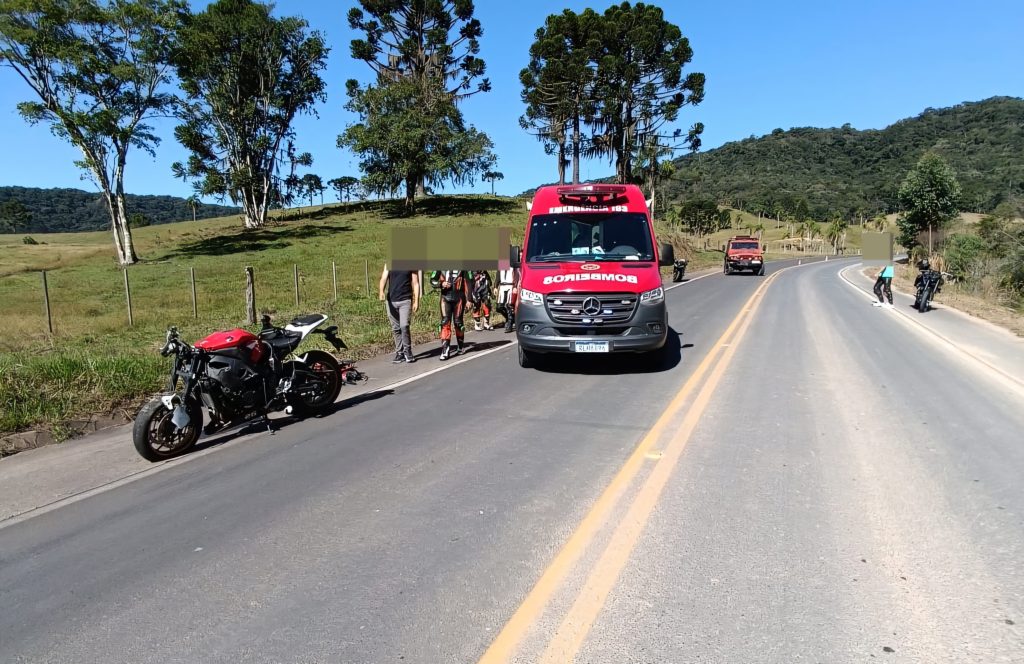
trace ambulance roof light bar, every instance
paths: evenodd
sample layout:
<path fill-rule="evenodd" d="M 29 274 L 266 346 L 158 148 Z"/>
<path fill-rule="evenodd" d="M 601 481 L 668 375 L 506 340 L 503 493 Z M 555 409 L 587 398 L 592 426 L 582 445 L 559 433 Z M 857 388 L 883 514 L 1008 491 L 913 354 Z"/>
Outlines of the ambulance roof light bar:
<path fill-rule="evenodd" d="M 556 192 L 560 199 L 573 199 L 578 201 L 599 204 L 610 204 L 611 200 L 607 199 L 619 200 L 625 197 L 627 186 L 614 184 L 588 184 L 586 185 L 569 185 L 556 187 Z"/>

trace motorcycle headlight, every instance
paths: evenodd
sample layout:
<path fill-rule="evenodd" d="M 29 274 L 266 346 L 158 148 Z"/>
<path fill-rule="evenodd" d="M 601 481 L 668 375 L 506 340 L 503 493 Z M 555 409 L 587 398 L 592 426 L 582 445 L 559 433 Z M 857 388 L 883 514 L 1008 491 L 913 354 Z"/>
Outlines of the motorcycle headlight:
<path fill-rule="evenodd" d="M 660 286 L 656 288 L 645 292 L 641 294 L 640 299 L 641 304 L 656 304 L 662 302 L 664 299 L 664 289 Z"/>
<path fill-rule="evenodd" d="M 519 297 L 522 302 L 537 305 L 541 305 L 543 301 L 543 296 L 539 293 L 523 288 L 519 292 Z"/>

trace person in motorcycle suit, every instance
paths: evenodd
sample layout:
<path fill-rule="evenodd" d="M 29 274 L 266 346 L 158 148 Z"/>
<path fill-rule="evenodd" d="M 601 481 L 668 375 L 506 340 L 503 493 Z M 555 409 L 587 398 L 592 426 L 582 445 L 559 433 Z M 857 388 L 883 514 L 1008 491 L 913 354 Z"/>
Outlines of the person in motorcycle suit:
<path fill-rule="evenodd" d="M 478 331 L 483 330 L 494 330 L 490 322 L 492 289 L 492 283 L 489 273 L 484 270 L 476 270 L 473 275 L 471 298 L 473 309 L 474 329 Z M 484 323 L 481 327 L 481 317 Z"/>
<path fill-rule="evenodd" d="M 933 272 L 930 262 L 928 258 L 924 258 L 919 261 L 917 265 L 919 272 L 915 278 L 914 285 L 915 290 L 919 289 L 924 282 L 926 274 Z M 934 293 L 941 293 L 941 288 L 945 283 L 940 270 L 933 276 L 937 277 Z"/>
<path fill-rule="evenodd" d="M 460 270 L 434 271 L 431 280 L 431 284 L 440 290 L 441 328 L 440 332 L 442 343 L 441 361 L 447 360 L 451 356 L 460 354 L 464 348 L 464 316 L 466 304 L 471 299 L 472 277 L 468 271 Z M 451 345 L 453 333 L 457 344 L 453 352 Z"/>
<path fill-rule="evenodd" d="M 924 275 L 932 270 L 929 259 L 925 258 L 919 261 L 917 266 L 919 270 L 919 273 L 915 279 L 914 284 L 915 289 L 919 287 L 924 280 Z M 945 283 L 940 272 L 935 291 L 936 293 L 941 292 L 941 286 Z"/>
<path fill-rule="evenodd" d="M 514 330 L 514 321 L 515 299 L 518 292 L 517 287 L 519 275 L 518 270 L 511 268 L 498 271 L 498 284 L 496 288 L 496 296 L 497 300 L 496 309 L 505 318 L 505 326 L 504 331 L 508 333 Z"/>

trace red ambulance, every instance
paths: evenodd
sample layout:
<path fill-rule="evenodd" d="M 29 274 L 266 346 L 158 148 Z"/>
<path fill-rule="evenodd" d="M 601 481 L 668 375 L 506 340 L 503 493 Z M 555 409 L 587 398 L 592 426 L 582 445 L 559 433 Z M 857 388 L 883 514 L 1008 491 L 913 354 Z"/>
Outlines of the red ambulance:
<path fill-rule="evenodd" d="M 515 320 L 520 366 L 535 366 L 539 356 L 548 353 L 659 353 L 666 344 L 668 327 L 665 297 L 659 266 L 672 266 L 674 253 L 671 244 L 657 244 L 648 206 L 641 189 L 637 185 L 584 184 L 540 187 L 531 202 L 523 247 L 511 246 L 510 263 L 521 271 Z"/>

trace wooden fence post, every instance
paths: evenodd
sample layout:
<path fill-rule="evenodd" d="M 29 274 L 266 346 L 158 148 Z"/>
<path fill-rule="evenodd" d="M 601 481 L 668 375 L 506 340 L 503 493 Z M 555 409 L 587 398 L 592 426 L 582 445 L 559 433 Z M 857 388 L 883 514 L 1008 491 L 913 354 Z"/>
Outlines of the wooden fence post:
<path fill-rule="evenodd" d="M 47 275 L 45 270 L 41 271 L 44 300 L 44 304 L 46 315 L 49 335 L 53 335 L 52 319 L 50 303 L 48 293 Z"/>
<path fill-rule="evenodd" d="M 256 324 L 256 313 L 255 296 L 253 268 L 250 266 L 245 267 L 246 283 L 246 310 L 247 322 L 250 324 Z"/>
<path fill-rule="evenodd" d="M 133 327 L 133 315 L 130 291 L 128 272 L 128 268 L 124 268 L 124 282 L 126 294 L 128 313 L 129 325 Z"/>
<path fill-rule="evenodd" d="M 192 295 L 193 309 L 194 318 L 198 318 L 197 300 L 197 296 L 195 278 L 194 267 L 190 267 L 191 291 Z"/>
<path fill-rule="evenodd" d="M 297 264 L 293 264 L 294 278 L 295 300 L 295 304 L 297 308 L 299 305 L 299 276 L 298 271 Z"/>
<path fill-rule="evenodd" d="M 334 302 L 336 303 L 338 300 L 338 292 L 337 277 L 336 262 L 332 260 L 332 278 L 333 282 Z"/>

